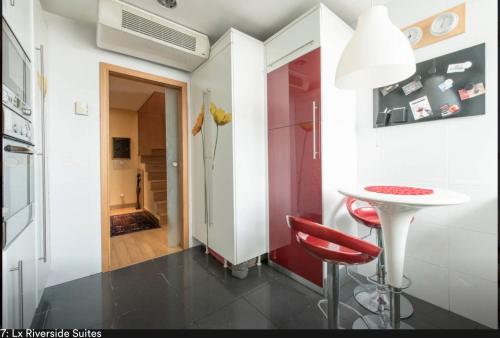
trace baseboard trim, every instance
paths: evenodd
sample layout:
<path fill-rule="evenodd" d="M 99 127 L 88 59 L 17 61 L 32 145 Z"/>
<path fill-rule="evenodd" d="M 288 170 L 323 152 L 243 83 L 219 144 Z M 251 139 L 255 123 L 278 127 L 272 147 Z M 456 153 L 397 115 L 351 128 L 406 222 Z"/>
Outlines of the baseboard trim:
<path fill-rule="evenodd" d="M 124 204 L 114 205 L 110 206 L 110 210 L 114 210 L 118 209 L 127 208 L 135 207 L 136 205 L 136 203 L 126 203 L 128 204 Z"/>

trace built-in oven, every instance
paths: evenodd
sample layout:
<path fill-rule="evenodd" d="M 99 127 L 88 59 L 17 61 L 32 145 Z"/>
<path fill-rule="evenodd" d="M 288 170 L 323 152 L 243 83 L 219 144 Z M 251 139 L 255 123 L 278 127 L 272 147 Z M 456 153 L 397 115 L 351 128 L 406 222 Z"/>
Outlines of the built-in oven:
<path fill-rule="evenodd" d="M 32 141 L 32 137 L 31 122 L 18 114 L 5 105 L 2 105 L 3 125 L 2 160 L 3 169 L 2 176 L 3 199 L 2 214 L 3 235 L 2 242 L 2 247 L 5 248 L 32 222 L 34 214 L 33 205 L 35 187 L 34 184 L 34 147 Z"/>
<path fill-rule="evenodd" d="M 34 177 L 34 156 L 32 127 L 31 61 L 4 18 L 2 16 L 2 116 L 3 120 L 2 141 L 2 163 L 3 167 L 2 182 L 3 194 L 2 217 L 3 234 L 2 239 L 2 248 L 6 247 L 33 221 Z"/>
<path fill-rule="evenodd" d="M 2 103 L 20 115 L 31 121 L 32 119 L 32 112 L 31 73 L 31 63 L 29 58 L 23 49 L 19 42 L 6 22 L 2 17 Z"/>

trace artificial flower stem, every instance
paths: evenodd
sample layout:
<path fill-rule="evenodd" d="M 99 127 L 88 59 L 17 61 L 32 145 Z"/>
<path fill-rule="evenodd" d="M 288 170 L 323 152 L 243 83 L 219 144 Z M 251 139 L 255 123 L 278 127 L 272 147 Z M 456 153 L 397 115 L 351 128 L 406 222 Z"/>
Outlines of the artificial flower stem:
<path fill-rule="evenodd" d="M 212 170 L 214 170 L 215 159 L 217 147 L 218 142 L 219 126 L 217 123 L 216 132 L 216 137 L 215 141 L 213 157 L 212 162 Z"/>
<path fill-rule="evenodd" d="M 209 254 L 208 245 L 208 222 L 209 224 L 208 215 L 208 205 L 207 200 L 208 202 L 207 182 L 206 167 L 205 146 L 204 127 L 202 127 L 201 130 L 202 139 L 203 157 L 204 179 L 204 195 L 205 213 L 206 235 L 206 247 L 205 254 Z"/>

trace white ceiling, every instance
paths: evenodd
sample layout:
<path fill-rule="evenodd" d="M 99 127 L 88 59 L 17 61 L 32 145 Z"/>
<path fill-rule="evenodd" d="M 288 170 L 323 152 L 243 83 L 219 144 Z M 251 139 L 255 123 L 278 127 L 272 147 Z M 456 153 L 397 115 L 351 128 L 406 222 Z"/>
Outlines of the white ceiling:
<path fill-rule="evenodd" d="M 173 9 L 167 9 L 159 5 L 157 0 L 123 0 L 129 3 L 208 35 L 212 43 L 216 41 L 228 28 L 233 27 L 252 36 L 261 40 L 265 40 L 277 31 L 307 10 L 321 1 L 317 0 L 178 0 L 178 6 Z M 97 17 L 97 0 L 41 0 L 44 9 L 53 13 L 72 18 L 89 25 L 95 25 Z M 364 10 L 370 7 L 371 0 L 323 0 L 322 2 L 347 23 L 354 27 L 358 16 Z M 391 0 L 373 0 L 374 4 L 384 4 Z"/>
<path fill-rule="evenodd" d="M 155 92 L 165 92 L 163 87 L 141 82 L 118 77 L 114 76 L 110 76 L 110 89 L 109 102 L 110 108 L 138 111 L 150 96 Z"/>

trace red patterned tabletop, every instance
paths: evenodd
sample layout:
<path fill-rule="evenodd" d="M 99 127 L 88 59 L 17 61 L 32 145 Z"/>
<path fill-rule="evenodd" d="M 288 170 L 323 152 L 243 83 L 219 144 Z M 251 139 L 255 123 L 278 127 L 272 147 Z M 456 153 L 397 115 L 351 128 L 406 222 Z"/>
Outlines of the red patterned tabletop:
<path fill-rule="evenodd" d="M 431 189 L 420 188 L 403 186 L 366 186 L 365 190 L 372 192 L 384 194 L 401 195 L 429 195 L 435 192 Z"/>

